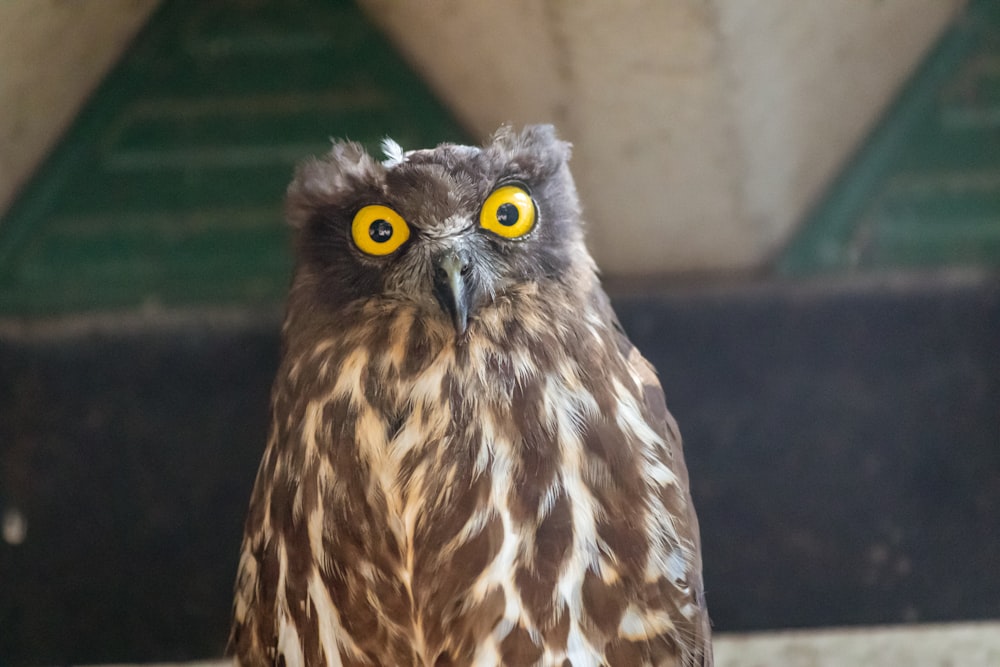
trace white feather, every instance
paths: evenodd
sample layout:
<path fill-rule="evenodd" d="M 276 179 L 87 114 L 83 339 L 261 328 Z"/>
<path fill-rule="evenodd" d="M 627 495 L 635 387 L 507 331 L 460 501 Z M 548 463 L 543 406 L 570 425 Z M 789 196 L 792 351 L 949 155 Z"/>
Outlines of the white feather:
<path fill-rule="evenodd" d="M 381 163 L 385 168 L 390 169 L 402 164 L 406 161 L 406 155 L 400 145 L 394 140 L 386 136 L 381 143 L 381 148 L 385 158 Z"/>

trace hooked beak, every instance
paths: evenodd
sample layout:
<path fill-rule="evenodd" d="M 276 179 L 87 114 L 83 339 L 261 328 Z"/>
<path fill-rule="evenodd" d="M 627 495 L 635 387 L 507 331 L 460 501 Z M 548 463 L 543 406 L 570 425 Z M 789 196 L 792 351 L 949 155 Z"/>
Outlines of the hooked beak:
<path fill-rule="evenodd" d="M 434 261 L 434 294 L 442 308 L 451 318 L 458 336 L 462 336 L 466 331 L 468 324 L 470 293 L 465 276 L 470 264 L 454 250 L 447 250 Z"/>

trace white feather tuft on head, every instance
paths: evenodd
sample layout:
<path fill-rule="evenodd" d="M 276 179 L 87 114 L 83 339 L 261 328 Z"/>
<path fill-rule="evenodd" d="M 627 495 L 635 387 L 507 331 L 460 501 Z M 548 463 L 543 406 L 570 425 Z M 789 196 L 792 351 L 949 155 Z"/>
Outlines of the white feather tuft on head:
<path fill-rule="evenodd" d="M 381 148 L 386 160 L 382 160 L 382 165 L 387 168 L 392 168 L 398 166 L 406 161 L 406 155 L 401 147 L 396 141 L 386 136 L 381 143 Z"/>

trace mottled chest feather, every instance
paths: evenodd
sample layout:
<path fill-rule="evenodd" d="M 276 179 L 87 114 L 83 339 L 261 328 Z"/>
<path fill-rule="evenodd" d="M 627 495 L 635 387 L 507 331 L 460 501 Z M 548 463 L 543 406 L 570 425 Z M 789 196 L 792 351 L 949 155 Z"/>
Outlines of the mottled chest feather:
<path fill-rule="evenodd" d="M 621 353 L 616 334 L 593 313 L 584 313 L 573 330 L 536 316 L 510 317 L 502 306 L 486 313 L 459 342 L 443 327 L 430 325 L 414 307 L 380 307 L 363 318 L 366 326 L 298 348 L 287 358 L 275 396 L 277 422 L 262 473 L 271 480 L 255 500 L 257 532 L 248 536 L 254 560 L 278 563 L 277 615 L 286 615 L 286 630 L 307 645 L 313 623 L 319 647 L 319 616 L 297 613 L 289 598 L 299 599 L 305 610 L 327 608 L 342 619 L 331 626 L 342 652 L 363 664 L 433 664 L 443 655 L 456 664 L 558 664 L 601 664 L 609 650 L 648 652 L 681 625 L 701 622 L 684 614 L 699 609 L 696 536 L 676 526 L 689 512 L 683 471 L 674 470 L 673 432 L 648 408 L 643 378 Z M 676 652 L 676 640 L 663 640 L 663 651 Z M 391 662 L 372 661 L 378 655 L 393 656 Z"/>

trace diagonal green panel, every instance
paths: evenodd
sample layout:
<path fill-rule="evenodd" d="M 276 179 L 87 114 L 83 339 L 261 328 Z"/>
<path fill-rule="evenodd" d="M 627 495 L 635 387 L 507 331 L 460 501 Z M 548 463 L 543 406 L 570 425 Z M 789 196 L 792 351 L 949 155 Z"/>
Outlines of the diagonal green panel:
<path fill-rule="evenodd" d="M 776 269 L 791 275 L 830 271 L 957 266 L 1000 267 L 1000 3 L 995 0 L 973 0 L 940 42 L 864 146 L 777 261 Z"/>
<path fill-rule="evenodd" d="M 131 309 L 152 304 L 170 306 L 278 303 L 287 287 L 291 261 L 281 210 L 284 190 L 297 160 L 326 150 L 329 137 L 349 137 L 374 147 L 386 134 L 411 147 L 467 140 L 461 128 L 354 5 L 346 0 L 167 0 L 77 119 L 72 129 L 0 223 L 0 315 L 39 316 L 87 311 Z"/>

